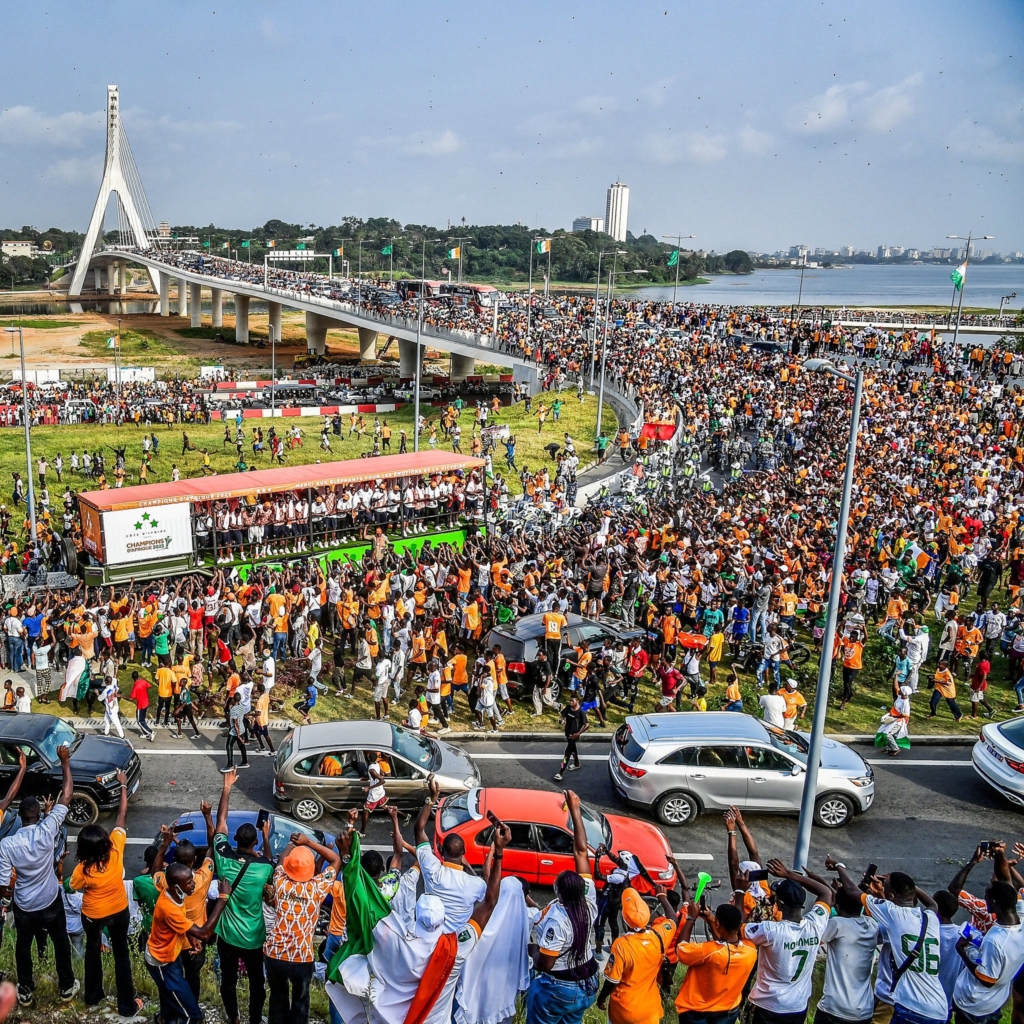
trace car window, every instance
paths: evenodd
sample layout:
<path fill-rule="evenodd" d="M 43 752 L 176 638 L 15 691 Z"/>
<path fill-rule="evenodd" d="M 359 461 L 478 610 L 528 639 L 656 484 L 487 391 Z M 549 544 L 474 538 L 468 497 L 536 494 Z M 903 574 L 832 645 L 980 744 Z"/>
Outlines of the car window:
<path fill-rule="evenodd" d="M 25 753 L 28 767 L 42 761 L 39 754 L 32 746 L 25 744 L 17 744 L 5 743 L 0 746 L 0 763 L 5 767 L 17 767 L 19 763 L 19 750 Z"/>
<path fill-rule="evenodd" d="M 425 770 L 433 770 L 440 766 L 440 752 L 431 741 L 416 733 L 410 732 L 397 726 L 392 726 L 392 742 L 394 751 Z"/>
<path fill-rule="evenodd" d="M 522 823 L 508 822 L 508 826 L 511 832 L 511 838 L 508 848 L 522 850 L 537 850 L 533 839 L 532 826 L 528 823 Z M 484 847 L 490 847 L 493 837 L 493 826 L 488 826 L 479 833 L 475 840 L 476 845 Z"/>
<path fill-rule="evenodd" d="M 572 855 L 574 851 L 574 842 L 572 834 L 556 826 L 544 825 L 538 825 L 537 830 L 539 837 L 541 850 L 545 852 Z"/>
<path fill-rule="evenodd" d="M 791 772 L 793 768 L 793 762 L 777 751 L 770 747 L 751 746 L 746 748 L 747 756 L 751 769 L 768 771 Z"/>
<path fill-rule="evenodd" d="M 658 761 L 658 764 L 683 766 L 696 764 L 696 756 L 698 748 L 690 746 L 680 748 Z"/>
<path fill-rule="evenodd" d="M 701 747 L 698 754 L 697 764 L 701 767 L 715 768 L 748 769 L 747 761 L 742 747 L 721 745 Z"/>
<path fill-rule="evenodd" d="M 397 779 L 416 779 L 425 777 L 423 773 L 403 759 L 394 755 L 391 758 L 393 773 L 393 777 Z"/>
<path fill-rule="evenodd" d="M 362 779 L 357 751 L 348 750 L 340 750 L 325 754 L 320 761 L 317 771 L 318 775 L 324 777 L 338 777 L 350 779 Z"/>
<path fill-rule="evenodd" d="M 309 775 L 313 769 L 313 765 L 316 759 L 315 757 L 307 757 L 295 763 L 292 770 L 297 774 L 302 775 Z"/>
<path fill-rule="evenodd" d="M 574 628 L 578 637 L 578 641 L 583 641 L 589 644 L 600 642 L 609 635 L 606 630 L 599 626 L 585 624 Z"/>

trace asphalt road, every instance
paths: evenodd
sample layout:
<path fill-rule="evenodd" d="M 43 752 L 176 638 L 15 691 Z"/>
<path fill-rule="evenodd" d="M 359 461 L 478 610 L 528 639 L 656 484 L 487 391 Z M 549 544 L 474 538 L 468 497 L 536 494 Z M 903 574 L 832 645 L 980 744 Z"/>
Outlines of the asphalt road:
<path fill-rule="evenodd" d="M 840 857 L 854 869 L 875 861 L 881 870 L 906 869 L 929 891 L 944 885 L 981 840 L 1024 838 L 1022 816 L 978 778 L 970 764 L 970 747 L 918 746 L 893 762 L 866 746 L 859 751 L 874 764 L 877 780 L 875 806 L 841 830 L 813 829 L 811 865 L 820 865 L 827 852 Z M 221 789 L 223 750 L 211 732 L 201 741 L 171 739 L 162 728 L 155 742 L 136 745 L 143 762 L 143 781 L 129 808 L 127 866 L 130 874 L 141 870 L 143 848 L 165 823 L 184 810 L 196 810 L 204 797 L 216 804 Z M 555 742 L 520 743 L 479 741 L 462 744 L 478 760 L 485 785 L 555 790 L 562 787 L 553 780 L 562 748 Z M 688 827 L 664 829 L 685 870 L 705 869 L 720 878 L 726 870 L 724 828 L 720 816 L 707 814 Z M 605 762 L 607 748 L 601 743 L 581 744 L 582 767 L 565 778 L 590 806 L 609 813 L 631 814 L 612 792 Z M 240 772 L 231 805 L 242 810 L 272 806 L 273 759 L 254 755 L 251 769 Z M 747 818 L 765 859 L 774 855 L 791 862 L 796 830 L 795 818 L 752 815 Z M 366 843 L 390 848 L 389 834 L 383 822 L 371 822 Z M 327 831 L 338 830 L 339 820 L 326 815 L 319 824 Z"/>

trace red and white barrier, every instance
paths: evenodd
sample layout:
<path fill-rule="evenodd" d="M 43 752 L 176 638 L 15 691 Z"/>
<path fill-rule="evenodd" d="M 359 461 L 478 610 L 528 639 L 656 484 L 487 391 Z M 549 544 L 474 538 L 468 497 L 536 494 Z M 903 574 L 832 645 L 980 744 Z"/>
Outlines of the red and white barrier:
<path fill-rule="evenodd" d="M 256 409 L 249 408 L 217 410 L 212 412 L 212 420 L 226 420 L 235 419 L 240 414 L 243 419 L 257 419 L 277 417 L 321 417 L 333 415 L 393 413 L 405 403 L 377 403 L 375 404 L 363 404 L 293 407 L 284 407 Z"/>

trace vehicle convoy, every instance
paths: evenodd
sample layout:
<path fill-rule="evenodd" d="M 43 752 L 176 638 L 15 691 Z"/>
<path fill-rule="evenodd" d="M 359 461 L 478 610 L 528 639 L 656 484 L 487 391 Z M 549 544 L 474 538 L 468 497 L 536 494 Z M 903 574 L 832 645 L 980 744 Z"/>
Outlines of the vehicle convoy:
<path fill-rule="evenodd" d="M 987 783 L 1003 796 L 1018 807 L 1024 807 L 1024 718 L 1018 717 L 1005 722 L 985 724 L 972 750 L 972 763 L 975 770 Z"/>
<path fill-rule="evenodd" d="M 122 738 L 81 733 L 65 721 L 52 715 L 32 713 L 0 716 L 0 790 L 5 793 L 19 770 L 19 750 L 26 754 L 27 769 L 18 798 L 31 795 L 41 800 L 59 795 L 62 787 L 62 770 L 57 754 L 57 748 L 66 744 L 70 749 L 73 792 L 66 820 L 68 825 L 78 827 L 95 823 L 101 812 L 116 810 L 120 799 L 120 784 L 115 776 L 122 770 L 127 777 L 129 797 L 135 793 L 141 780 L 141 762 L 130 742 Z"/>
<path fill-rule="evenodd" d="M 542 613 L 526 616 L 505 625 L 492 627 L 485 644 L 490 649 L 497 644 L 506 660 L 510 692 L 524 692 L 532 686 L 527 667 L 536 660 L 537 652 L 543 648 L 545 629 Z M 562 635 L 562 654 L 576 658 L 572 648 L 583 647 L 595 653 L 603 647 L 606 641 L 627 643 L 635 638 L 645 636 L 645 630 L 638 627 L 626 627 L 620 620 L 609 617 L 587 618 L 575 613 L 567 613 L 567 623 Z M 556 701 L 571 672 L 564 658 L 557 669 L 550 697 Z"/>
<path fill-rule="evenodd" d="M 444 793 L 459 793 L 480 785 L 479 769 L 465 752 L 453 745 L 382 721 L 335 721 L 295 727 L 279 746 L 275 761 L 274 798 L 277 809 L 307 823 L 316 821 L 327 811 L 337 812 L 364 805 L 369 763 L 376 760 L 384 765 L 384 786 L 389 803 L 405 811 L 422 805 L 429 775 L 433 775 Z"/>
<path fill-rule="evenodd" d="M 665 824 L 677 826 L 692 823 L 702 811 L 723 811 L 730 806 L 761 813 L 798 814 L 804 786 L 808 748 L 808 734 L 775 728 L 752 716 L 734 712 L 710 712 L 701 714 L 657 714 L 629 716 L 614 734 L 608 765 L 612 784 L 619 796 L 631 804 L 649 809 Z M 874 795 L 874 770 L 850 747 L 826 737 L 823 742 L 813 823 L 826 828 L 842 827 L 871 807 Z"/>
<path fill-rule="evenodd" d="M 575 868 L 572 824 L 561 792 L 486 787 L 477 788 L 442 799 L 435 813 L 434 845 L 439 857 L 444 839 L 452 833 L 464 839 L 466 861 L 474 867 L 482 865 L 490 847 L 494 827 L 488 816 L 488 812 L 510 827 L 512 838 L 504 852 L 503 871 L 535 884 L 551 886 L 559 872 Z M 581 803 L 581 811 L 592 864 L 598 847 L 615 852 L 628 851 L 644 866 L 653 881 L 671 886 L 676 877 L 675 863 L 667 840 L 658 827 L 634 818 L 600 813 Z M 617 866 L 603 854 L 598 863 L 601 874 L 605 876 Z"/>
<path fill-rule="evenodd" d="M 222 567 L 244 573 L 256 562 L 281 563 L 283 553 L 315 555 L 324 567 L 329 561 L 361 557 L 369 542 L 350 539 L 371 520 L 353 522 L 353 515 L 338 508 L 335 498 L 368 482 L 372 491 L 376 481 L 395 482 L 403 490 L 406 483 L 432 477 L 466 475 L 485 465 L 482 459 L 449 453 L 427 452 L 300 465 L 85 492 L 78 495 L 84 551 L 65 548 L 67 573 L 81 575 L 89 586 L 153 579 Z M 333 511 L 319 517 L 307 514 L 279 526 L 268 512 L 275 502 L 306 508 L 313 505 L 316 494 L 333 503 Z M 440 531 L 446 541 L 462 546 L 465 532 L 420 512 L 415 515 L 430 531 Z M 251 541 L 248 527 L 231 529 L 230 514 L 252 519 L 264 535 L 261 543 Z M 404 504 L 396 514 L 383 513 L 372 524 L 401 530 Z M 393 545 L 398 552 L 411 542 L 397 536 Z"/>

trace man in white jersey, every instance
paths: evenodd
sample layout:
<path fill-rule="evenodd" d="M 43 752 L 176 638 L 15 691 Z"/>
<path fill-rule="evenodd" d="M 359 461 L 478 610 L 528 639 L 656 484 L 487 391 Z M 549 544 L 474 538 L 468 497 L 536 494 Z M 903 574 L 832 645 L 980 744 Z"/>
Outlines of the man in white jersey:
<path fill-rule="evenodd" d="M 953 995 L 953 1013 L 956 1024 L 998 1024 L 1013 985 L 1017 999 L 1021 994 L 1021 984 L 1014 981 L 1024 962 L 1024 933 L 1017 910 L 1018 894 L 1012 884 L 1002 880 L 993 880 L 986 889 L 985 899 L 989 912 L 995 915 L 995 923 L 984 935 L 978 948 L 963 936 L 955 946 L 966 967 L 958 976 Z"/>
<path fill-rule="evenodd" d="M 821 940 L 829 921 L 833 890 L 824 882 L 789 870 L 780 860 L 772 859 L 767 864 L 768 872 L 783 880 L 774 887 L 775 902 L 782 919 L 743 925 L 740 935 L 758 947 L 757 978 L 748 999 L 755 1006 L 751 1024 L 804 1024 L 812 987 L 813 967 Z M 815 902 L 808 915 L 804 915 L 805 890 L 815 896 Z"/>
<path fill-rule="evenodd" d="M 864 914 L 861 901 L 842 888 L 834 895 L 836 915 L 830 918 L 821 943 L 827 954 L 824 989 L 815 1014 L 815 1024 L 866 1024 L 872 1019 L 874 1007 L 872 972 L 875 952 L 879 941 L 879 927 L 874 919 Z"/>
<path fill-rule="evenodd" d="M 878 922 L 881 936 L 888 942 L 889 952 L 882 950 L 882 957 L 887 959 L 888 985 L 894 1007 L 891 1024 L 945 1024 L 947 1017 L 947 1001 L 940 979 L 941 930 L 934 900 L 916 885 L 912 876 L 896 870 L 883 879 L 885 899 L 864 894 L 843 866 L 827 859 L 826 866 L 837 871 L 845 890 L 862 901 L 868 914 Z M 884 969 L 880 963 L 879 977 Z"/>

